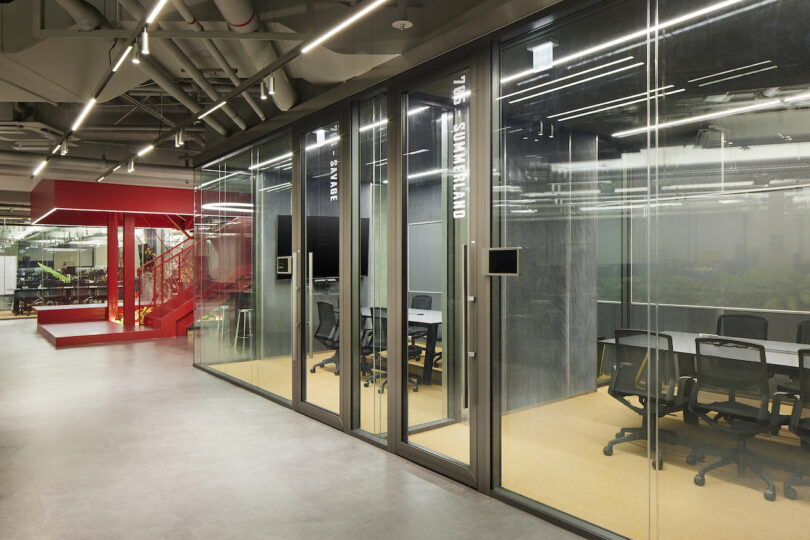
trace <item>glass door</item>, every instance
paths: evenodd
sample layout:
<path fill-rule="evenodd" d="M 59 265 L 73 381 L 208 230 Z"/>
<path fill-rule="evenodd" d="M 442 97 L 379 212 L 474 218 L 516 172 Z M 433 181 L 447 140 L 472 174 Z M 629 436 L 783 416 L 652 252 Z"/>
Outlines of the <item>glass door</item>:
<path fill-rule="evenodd" d="M 405 125 L 403 151 L 403 194 L 405 202 L 404 228 L 406 259 L 403 293 L 403 316 L 407 321 L 407 332 L 403 334 L 402 352 L 403 440 L 411 449 L 440 458 L 437 463 L 468 469 L 475 460 L 471 459 L 471 391 L 473 387 L 470 366 L 474 362 L 475 338 L 469 331 L 475 295 L 470 279 L 472 273 L 470 263 L 476 250 L 474 236 L 471 232 L 470 175 L 470 107 L 471 69 L 464 69 L 405 92 L 402 115 Z"/>
<path fill-rule="evenodd" d="M 340 415 L 341 388 L 340 323 L 339 311 L 340 285 L 340 208 L 339 193 L 340 147 L 339 122 L 333 122 L 303 134 L 301 163 L 302 183 L 301 263 L 298 277 L 302 280 L 303 297 L 300 311 L 302 315 L 302 373 L 301 400 L 329 413 Z"/>

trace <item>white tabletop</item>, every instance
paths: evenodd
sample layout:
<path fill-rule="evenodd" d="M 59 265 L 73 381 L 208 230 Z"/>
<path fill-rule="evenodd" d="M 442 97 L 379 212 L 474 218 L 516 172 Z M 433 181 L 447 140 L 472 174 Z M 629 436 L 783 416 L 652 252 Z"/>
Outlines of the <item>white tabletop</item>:
<path fill-rule="evenodd" d="M 421 323 L 426 325 L 441 324 L 442 322 L 442 312 L 439 310 L 425 310 L 412 308 L 408 308 L 408 322 L 417 324 Z M 360 312 L 362 316 L 369 317 L 371 316 L 371 309 L 368 307 L 361 307 Z"/>
<path fill-rule="evenodd" d="M 810 349 L 810 345 L 797 343 L 727 337 L 727 338 L 764 346 L 765 350 L 767 363 L 781 366 L 798 368 L 798 350 L 803 349 Z M 725 337 L 714 334 L 667 331 L 663 331 L 659 333 L 672 336 L 673 348 L 675 352 L 694 355 L 696 351 L 695 338 Z M 615 338 L 601 340 L 605 343 L 615 343 Z"/>

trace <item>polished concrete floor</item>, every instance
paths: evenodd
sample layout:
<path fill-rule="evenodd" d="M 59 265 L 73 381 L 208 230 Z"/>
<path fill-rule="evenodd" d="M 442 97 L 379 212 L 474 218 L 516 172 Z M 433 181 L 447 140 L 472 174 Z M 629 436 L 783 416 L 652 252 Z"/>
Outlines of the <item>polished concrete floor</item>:
<path fill-rule="evenodd" d="M 356 538 L 417 539 L 519 539 L 574 538 L 571 534 L 477 492 L 191 367 L 191 351 L 183 338 L 57 350 L 36 334 L 34 320 L 0 321 L 0 538 L 112 539 L 127 538 L 352 539 Z"/>

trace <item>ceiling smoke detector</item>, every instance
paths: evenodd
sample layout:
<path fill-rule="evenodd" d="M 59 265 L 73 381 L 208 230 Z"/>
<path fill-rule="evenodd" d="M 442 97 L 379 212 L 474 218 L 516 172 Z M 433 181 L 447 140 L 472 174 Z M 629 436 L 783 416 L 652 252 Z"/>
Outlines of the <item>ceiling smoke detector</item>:
<path fill-rule="evenodd" d="M 400 20 L 396 20 L 392 23 L 392 27 L 398 30 L 403 31 L 409 29 L 413 27 L 413 23 L 411 21 L 404 19 Z"/>

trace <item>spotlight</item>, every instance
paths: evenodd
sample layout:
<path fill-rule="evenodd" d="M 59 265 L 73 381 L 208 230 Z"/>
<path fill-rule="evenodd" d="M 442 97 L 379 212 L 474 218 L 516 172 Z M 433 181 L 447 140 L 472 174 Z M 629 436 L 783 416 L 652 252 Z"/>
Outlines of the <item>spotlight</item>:
<path fill-rule="evenodd" d="M 136 47 L 132 49 L 131 63 L 135 64 L 139 64 L 140 62 L 140 53 L 139 49 Z"/>
<path fill-rule="evenodd" d="M 175 147 L 178 148 L 182 147 L 184 143 L 184 136 L 182 128 L 175 133 Z"/>
<path fill-rule="evenodd" d="M 267 95 L 265 89 L 265 85 L 264 80 L 260 80 L 260 99 L 263 100 L 267 100 Z"/>
<path fill-rule="evenodd" d="M 130 173 L 134 172 L 135 168 L 135 163 L 134 158 L 130 158 L 127 168 L 127 172 Z"/>
<path fill-rule="evenodd" d="M 68 145 L 67 140 L 63 140 L 60 146 L 60 155 L 64 156 L 68 154 Z"/>
<path fill-rule="evenodd" d="M 141 38 L 140 42 L 141 46 L 141 53 L 145 55 L 150 55 L 149 42 L 149 38 L 148 33 L 146 28 L 144 28 Z"/>

